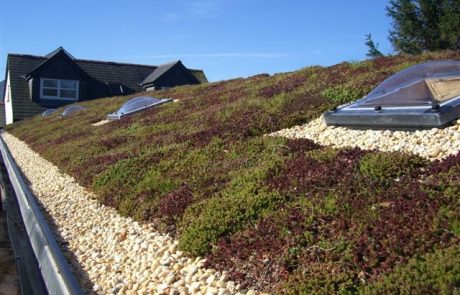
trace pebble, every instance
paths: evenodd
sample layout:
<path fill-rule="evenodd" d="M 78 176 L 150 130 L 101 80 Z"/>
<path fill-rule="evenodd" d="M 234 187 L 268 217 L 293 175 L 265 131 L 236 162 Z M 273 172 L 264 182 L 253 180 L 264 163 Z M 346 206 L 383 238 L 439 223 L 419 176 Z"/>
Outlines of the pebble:
<path fill-rule="evenodd" d="M 206 294 L 235 294 L 237 289 L 233 281 L 228 281 L 228 273 L 203 268 L 204 261 L 201 257 L 190 259 L 177 249 L 178 241 L 168 235 L 156 232 L 152 224 L 140 224 L 130 218 L 122 217 L 112 208 L 99 204 L 95 195 L 78 185 L 73 178 L 60 172 L 58 168 L 35 153 L 23 142 L 4 131 L 1 135 L 15 160 L 30 184 L 30 189 L 39 200 L 46 217 L 56 225 L 53 229 L 60 240 L 68 242 L 63 244 L 68 252 L 67 256 L 76 276 L 83 288 L 89 290 L 88 293 L 105 294 L 115 293 L 124 294 L 188 294 L 192 292 Z"/>
<path fill-rule="evenodd" d="M 106 119 L 102 120 L 98 122 L 91 124 L 91 125 L 96 127 L 104 125 L 109 123 L 111 121 L 109 120 Z"/>
<path fill-rule="evenodd" d="M 358 147 L 365 150 L 398 151 L 418 155 L 430 160 L 441 159 L 445 158 L 450 155 L 457 154 L 460 150 L 460 120 L 457 120 L 453 125 L 442 129 L 434 128 L 425 130 L 409 131 L 375 130 L 357 130 L 341 127 L 327 126 L 322 116 L 306 124 L 274 132 L 269 136 L 280 136 L 290 138 L 307 138 L 321 145 L 330 146 L 337 148 L 345 148 Z"/>
<path fill-rule="evenodd" d="M 207 278 L 206 283 L 207 285 L 211 285 L 215 280 L 215 275 L 212 275 Z"/>

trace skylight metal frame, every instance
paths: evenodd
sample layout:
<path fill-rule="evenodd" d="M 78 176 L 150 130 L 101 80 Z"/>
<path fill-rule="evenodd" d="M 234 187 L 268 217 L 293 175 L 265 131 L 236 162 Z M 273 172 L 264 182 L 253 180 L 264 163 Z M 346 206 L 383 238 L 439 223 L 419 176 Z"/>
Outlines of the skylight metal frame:
<path fill-rule="evenodd" d="M 443 128 L 452 124 L 452 122 L 459 118 L 460 110 L 460 96 L 442 103 L 430 106 L 391 107 L 383 107 L 378 110 L 374 108 L 349 109 L 350 105 L 342 109 L 327 111 L 324 116 L 327 126 L 342 126 L 354 129 L 401 130 L 412 130 L 438 128 Z M 432 108 L 437 105 L 440 108 Z"/>

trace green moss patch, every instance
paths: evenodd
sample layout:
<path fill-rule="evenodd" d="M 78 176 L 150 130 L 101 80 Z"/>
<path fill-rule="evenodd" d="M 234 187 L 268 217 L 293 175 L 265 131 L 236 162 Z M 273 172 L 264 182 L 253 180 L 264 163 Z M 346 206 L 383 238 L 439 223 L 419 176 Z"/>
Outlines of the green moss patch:
<path fill-rule="evenodd" d="M 400 153 L 376 152 L 377 153 L 372 153 L 365 156 L 359 161 L 359 172 L 373 180 L 384 182 L 393 179 L 398 179 L 404 175 L 416 174 L 418 169 L 426 164 L 426 160 L 416 156 L 406 155 Z"/>
<path fill-rule="evenodd" d="M 456 245 L 449 248 L 441 250 L 436 250 L 435 252 L 424 255 L 418 255 L 412 258 L 406 265 L 397 267 L 392 273 L 384 277 L 377 282 L 360 290 L 364 294 L 441 294 L 445 295 L 452 294 L 458 294 L 460 291 L 460 247 Z"/>

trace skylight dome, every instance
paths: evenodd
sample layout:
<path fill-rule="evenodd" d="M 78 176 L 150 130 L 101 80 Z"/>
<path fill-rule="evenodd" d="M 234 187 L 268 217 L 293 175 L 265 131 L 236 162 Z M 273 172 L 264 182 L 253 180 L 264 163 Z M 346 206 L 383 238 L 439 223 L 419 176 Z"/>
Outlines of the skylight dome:
<path fill-rule="evenodd" d="M 58 110 L 55 109 L 49 109 L 45 110 L 42 114 L 42 117 L 47 117 L 51 115 L 52 114 Z"/>
<path fill-rule="evenodd" d="M 121 108 L 116 112 L 108 115 L 106 119 L 113 120 L 118 120 L 125 116 L 147 109 L 156 106 L 160 105 L 164 103 L 172 101 L 171 99 L 163 99 L 144 96 L 136 97 L 129 100 L 121 106 Z"/>
<path fill-rule="evenodd" d="M 460 117 L 460 61 L 434 61 L 413 66 L 390 77 L 383 82 L 365 97 L 351 104 L 342 106 L 335 110 L 325 113 L 324 117 L 328 125 L 333 125 L 363 128 L 374 128 L 383 129 L 387 128 L 406 129 L 411 129 L 441 127 L 447 126 L 450 122 Z"/>
<path fill-rule="evenodd" d="M 68 116 L 74 113 L 79 111 L 87 109 L 86 108 L 86 107 L 74 104 L 75 105 L 70 105 L 65 108 L 62 114 L 63 118 L 64 117 Z"/>

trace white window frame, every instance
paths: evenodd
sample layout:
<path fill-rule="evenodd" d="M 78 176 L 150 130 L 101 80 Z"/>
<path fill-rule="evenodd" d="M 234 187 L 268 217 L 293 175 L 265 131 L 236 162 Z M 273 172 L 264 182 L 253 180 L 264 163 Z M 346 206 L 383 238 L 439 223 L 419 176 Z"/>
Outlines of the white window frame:
<path fill-rule="evenodd" d="M 67 100 L 70 101 L 77 101 L 79 97 L 79 80 L 60 79 L 44 78 L 40 78 L 40 98 L 49 99 Z M 63 90 L 75 90 L 76 92 L 76 96 L 75 98 L 65 97 L 60 97 L 61 88 Z M 76 89 L 72 88 L 67 88 L 61 87 L 61 81 L 72 81 L 76 82 Z M 44 95 L 43 92 L 44 89 L 57 89 L 57 96 L 54 96 Z M 47 80 L 57 81 L 57 87 L 45 87 L 44 85 L 44 81 Z"/>

